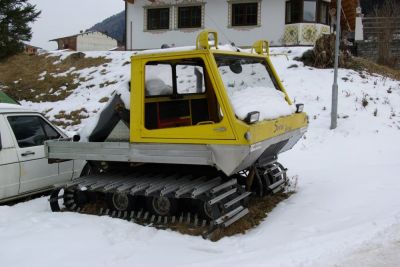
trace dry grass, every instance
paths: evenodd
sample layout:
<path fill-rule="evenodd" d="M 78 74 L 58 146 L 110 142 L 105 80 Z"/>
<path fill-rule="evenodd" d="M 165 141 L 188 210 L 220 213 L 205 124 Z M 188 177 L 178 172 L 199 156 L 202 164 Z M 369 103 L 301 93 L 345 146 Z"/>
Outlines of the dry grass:
<path fill-rule="evenodd" d="M 81 108 L 81 109 L 73 111 L 66 113 L 65 111 L 61 111 L 56 115 L 53 117 L 56 119 L 51 122 L 58 126 L 65 127 L 73 125 L 77 125 L 81 124 L 82 120 L 89 117 L 88 112 L 85 108 Z"/>
<path fill-rule="evenodd" d="M 400 70 L 398 70 L 391 68 L 387 66 L 377 64 L 370 60 L 357 57 L 353 57 L 350 61 L 348 67 L 349 68 L 358 71 L 365 71 L 371 74 L 377 74 L 397 80 L 400 80 Z"/>
<path fill-rule="evenodd" d="M 169 229 L 183 234 L 195 236 L 203 236 L 214 242 L 226 237 L 238 234 L 243 234 L 247 231 L 259 225 L 278 204 L 292 195 L 294 193 L 278 193 L 278 194 L 266 196 L 262 198 L 255 197 L 250 199 L 249 206 L 248 204 L 249 213 L 238 221 L 226 228 L 218 228 L 207 235 L 209 231 L 209 226 L 202 227 L 198 226 L 194 227 L 192 223 L 189 224 L 184 222 L 164 225 L 152 225 L 159 229 Z M 85 205 L 81 211 L 83 213 L 98 215 L 100 208 L 108 209 L 106 202 L 98 202 Z M 149 222 L 139 220 L 135 220 L 136 223 L 144 225 L 149 225 Z"/>
<path fill-rule="evenodd" d="M 217 241 L 224 237 L 231 236 L 238 234 L 244 234 L 248 230 L 253 228 L 259 225 L 278 204 L 282 201 L 288 198 L 292 194 L 280 193 L 274 195 L 266 196 L 262 198 L 251 198 L 249 206 L 249 214 L 245 216 L 245 217 L 226 228 L 220 228 L 213 232 L 210 238 L 213 241 Z"/>
<path fill-rule="evenodd" d="M 98 85 L 100 86 L 98 87 L 102 88 L 106 87 L 110 85 L 116 84 L 118 82 L 116 81 L 107 81 Z"/>
<path fill-rule="evenodd" d="M 104 97 L 100 99 L 99 102 L 100 103 L 105 103 L 109 101 L 109 97 Z"/>
<path fill-rule="evenodd" d="M 63 100 L 73 92 L 85 78 L 86 77 L 80 77 L 76 74 L 67 73 L 65 76 L 54 77 L 50 74 L 57 74 L 66 72 L 72 68 L 76 70 L 103 65 L 111 61 L 103 57 L 95 58 L 85 58 L 83 53 L 78 52 L 71 55 L 56 65 L 55 62 L 59 61 L 59 57 L 40 55 L 33 55 L 19 54 L 0 62 L 0 83 L 3 87 L 5 92 L 17 100 L 26 100 L 36 102 L 45 101 L 49 101 L 53 102 Z M 41 76 L 45 72 L 47 73 Z"/>
<path fill-rule="evenodd" d="M 215 242 L 223 238 L 239 234 L 245 234 L 247 230 L 249 230 L 256 227 L 267 217 L 269 212 L 274 208 L 282 201 L 288 198 L 292 194 L 283 193 L 279 193 L 274 195 L 266 196 L 262 198 L 252 198 L 250 201 L 248 209 L 249 209 L 249 213 L 244 217 L 238 221 L 226 228 L 218 228 L 210 233 L 209 235 L 206 235 L 209 240 Z M 208 227 L 194 227 L 190 225 L 184 224 L 174 224 L 176 225 L 171 225 L 167 228 L 180 233 L 195 236 L 203 236 L 208 231 Z"/>

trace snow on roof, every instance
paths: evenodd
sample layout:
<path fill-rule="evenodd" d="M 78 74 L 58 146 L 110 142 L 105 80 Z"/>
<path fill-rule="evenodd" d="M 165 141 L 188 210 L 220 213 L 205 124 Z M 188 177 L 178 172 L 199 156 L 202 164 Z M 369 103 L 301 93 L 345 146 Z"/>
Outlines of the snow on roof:
<path fill-rule="evenodd" d="M 0 113 L 15 112 L 36 112 L 27 108 L 20 105 L 15 104 L 1 103 L 0 104 Z"/>
<path fill-rule="evenodd" d="M 140 51 L 136 52 L 135 54 L 139 55 L 156 54 L 162 53 L 179 52 L 192 51 L 196 50 L 196 47 L 194 46 L 185 46 L 183 47 L 176 47 L 161 49 L 152 49 Z"/>
<path fill-rule="evenodd" d="M 48 41 L 56 41 L 61 39 L 70 38 L 76 37 L 88 34 L 97 33 L 99 33 L 103 35 L 107 36 L 107 37 L 115 40 L 116 39 L 102 32 L 98 31 L 85 31 L 87 32 L 83 32 L 78 34 L 67 36 L 56 38 Z"/>
<path fill-rule="evenodd" d="M 181 47 L 175 47 L 159 49 L 152 49 L 140 51 L 136 52 L 135 54 L 139 55 L 164 53 L 179 52 L 193 51 L 197 50 L 196 46 L 183 46 Z M 228 44 L 226 45 L 219 45 L 218 48 L 212 47 L 211 50 L 223 51 L 234 52 L 249 52 L 248 50 L 244 50 L 233 46 Z"/>

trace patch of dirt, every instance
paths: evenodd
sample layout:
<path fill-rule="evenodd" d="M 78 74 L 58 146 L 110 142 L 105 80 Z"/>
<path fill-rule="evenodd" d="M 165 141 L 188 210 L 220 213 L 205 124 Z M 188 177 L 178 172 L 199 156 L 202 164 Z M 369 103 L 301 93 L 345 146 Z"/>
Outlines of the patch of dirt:
<path fill-rule="evenodd" d="M 294 59 L 303 62 L 306 66 L 310 66 L 318 68 L 333 68 L 334 64 L 335 40 L 335 34 L 329 35 L 324 35 L 316 41 L 314 48 L 303 53 L 304 54 L 300 57 Z M 339 66 L 340 67 L 362 72 L 365 71 L 370 74 L 377 74 L 397 80 L 400 80 L 400 70 L 391 68 L 387 66 L 380 65 L 370 60 L 352 56 L 343 43 L 340 45 Z M 287 67 L 291 69 L 291 66 Z M 361 72 L 360 75 L 364 75 Z"/>
<path fill-rule="evenodd" d="M 348 68 L 358 71 L 365 71 L 370 74 L 377 74 L 397 80 L 400 80 L 400 70 L 394 69 L 387 66 L 381 65 L 378 64 L 370 60 L 357 57 L 352 57 L 352 58 L 348 64 Z"/>
<path fill-rule="evenodd" d="M 238 221 L 226 228 L 219 228 L 212 232 L 208 237 L 211 241 L 215 242 L 223 238 L 239 234 L 245 234 L 247 230 L 257 227 L 280 202 L 288 198 L 292 193 L 279 193 L 274 195 L 268 196 L 261 198 L 256 197 L 251 199 L 248 207 L 249 213 Z M 208 231 L 208 227 L 202 227 L 194 228 L 186 224 L 176 224 L 169 228 L 180 233 L 195 236 L 201 236 Z"/>
<path fill-rule="evenodd" d="M 147 226 L 153 226 L 158 229 L 169 229 L 186 235 L 197 236 L 201 236 L 215 242 L 223 238 L 239 234 L 244 234 L 249 230 L 258 226 L 280 202 L 290 197 L 294 193 L 278 193 L 278 194 L 267 196 L 261 198 L 255 197 L 251 198 L 248 205 L 249 213 L 238 221 L 226 228 L 218 228 L 215 230 L 210 229 L 210 225 L 193 227 L 193 217 L 190 224 L 185 223 L 186 217 L 181 224 L 178 222 L 179 218 L 176 219 L 177 222 L 173 224 L 161 225 L 157 225 L 157 223 L 152 224 L 147 221 L 145 222 L 140 219 L 138 220 L 135 219 L 135 223 Z M 83 213 L 97 215 L 99 214 L 100 209 L 107 210 L 107 203 L 103 201 L 98 202 L 85 205 L 80 212 Z M 199 221 L 199 225 L 201 225 L 202 221 Z"/>
<path fill-rule="evenodd" d="M 54 102 L 65 99 L 80 85 L 81 78 L 75 71 L 90 67 L 96 67 L 102 65 L 111 61 L 111 59 L 107 59 L 103 57 L 93 58 L 87 57 L 81 52 L 71 54 L 66 59 L 61 61 L 59 57 L 51 56 L 47 54 L 39 55 L 18 54 L 0 62 L 0 85 L 6 93 L 17 100 L 25 100 L 35 102 L 47 101 Z M 64 75 L 53 75 L 62 73 Z"/>
<path fill-rule="evenodd" d="M 109 97 L 104 97 L 100 99 L 99 102 L 100 103 L 105 103 L 109 101 Z"/>
<path fill-rule="evenodd" d="M 107 81 L 98 85 L 100 86 L 98 87 L 103 88 L 107 86 L 112 85 L 117 83 L 117 81 Z"/>
<path fill-rule="evenodd" d="M 55 115 L 54 117 L 55 119 L 51 122 L 55 124 L 55 125 L 64 127 L 73 125 L 77 125 L 81 124 L 82 120 L 87 118 L 89 117 L 88 112 L 85 108 L 80 108 L 82 109 L 75 110 L 68 113 L 64 111 L 60 111 L 59 114 Z"/>
<path fill-rule="evenodd" d="M 259 225 L 277 205 L 282 201 L 288 198 L 292 194 L 282 193 L 272 195 L 270 196 L 266 196 L 262 198 L 251 198 L 249 205 L 249 213 L 245 217 L 228 227 L 216 230 L 211 237 L 211 241 L 217 241 L 222 238 L 228 236 L 232 236 L 238 234 L 243 234 L 247 231 Z"/>

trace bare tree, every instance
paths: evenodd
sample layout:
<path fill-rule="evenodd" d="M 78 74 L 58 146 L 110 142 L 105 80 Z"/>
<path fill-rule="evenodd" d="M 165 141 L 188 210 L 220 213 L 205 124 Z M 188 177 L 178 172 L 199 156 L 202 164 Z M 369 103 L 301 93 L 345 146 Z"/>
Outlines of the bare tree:
<path fill-rule="evenodd" d="M 397 58 L 391 56 L 391 44 L 394 38 L 394 34 L 396 33 L 396 30 L 399 30 L 397 22 L 400 17 L 400 6 L 396 0 L 385 0 L 381 6 L 375 6 L 374 10 L 374 14 L 377 18 L 377 28 L 379 28 L 379 31 L 377 35 L 378 53 L 378 63 L 385 65 L 392 66 L 396 65 Z"/>

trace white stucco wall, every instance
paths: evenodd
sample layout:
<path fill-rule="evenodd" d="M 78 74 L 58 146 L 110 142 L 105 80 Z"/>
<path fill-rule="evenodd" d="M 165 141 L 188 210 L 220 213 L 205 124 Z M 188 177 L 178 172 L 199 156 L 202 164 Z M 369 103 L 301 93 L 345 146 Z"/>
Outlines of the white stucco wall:
<path fill-rule="evenodd" d="M 227 0 L 209 0 L 205 1 L 197 0 L 171 0 L 157 1 L 153 4 L 146 0 L 136 0 L 134 4 L 127 4 L 127 49 L 139 49 L 160 48 L 162 44 L 173 44 L 177 46 L 194 45 L 197 34 L 203 29 L 176 29 L 175 24 L 175 11 L 171 12 L 170 20 L 172 26 L 172 30 L 152 31 L 148 31 L 144 29 L 144 6 L 148 6 L 160 4 L 165 5 L 175 5 L 183 2 L 200 3 L 205 3 L 204 28 L 211 28 L 219 31 L 219 38 L 221 43 L 233 42 L 238 46 L 251 46 L 253 42 L 259 39 L 266 39 L 270 41 L 272 46 L 281 44 L 284 31 L 285 21 L 285 0 L 261 0 L 260 26 L 238 27 L 229 27 L 229 4 Z"/>
<path fill-rule="evenodd" d="M 77 51 L 106 51 L 117 47 L 117 41 L 114 39 L 106 35 L 99 32 L 89 32 L 91 33 L 86 33 L 77 36 Z"/>

